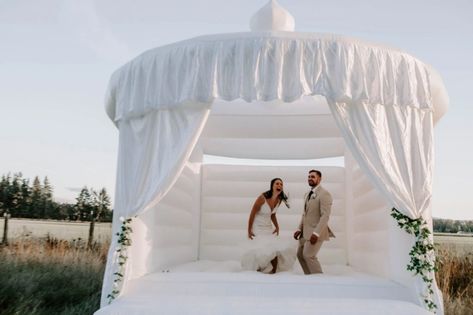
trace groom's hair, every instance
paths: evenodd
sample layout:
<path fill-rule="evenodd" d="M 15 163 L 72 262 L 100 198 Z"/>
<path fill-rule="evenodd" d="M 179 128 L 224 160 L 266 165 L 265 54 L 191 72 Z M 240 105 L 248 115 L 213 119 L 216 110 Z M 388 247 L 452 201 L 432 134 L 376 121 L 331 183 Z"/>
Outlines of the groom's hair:
<path fill-rule="evenodd" d="M 310 169 L 309 173 L 313 173 L 314 171 L 321 179 L 322 177 L 322 173 L 318 170 L 313 170 L 315 169 L 311 170 Z"/>

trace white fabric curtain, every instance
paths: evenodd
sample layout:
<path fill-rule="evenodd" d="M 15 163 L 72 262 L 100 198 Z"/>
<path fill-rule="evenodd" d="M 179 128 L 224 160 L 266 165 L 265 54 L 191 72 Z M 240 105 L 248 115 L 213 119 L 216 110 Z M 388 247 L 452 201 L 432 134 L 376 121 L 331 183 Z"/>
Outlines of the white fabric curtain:
<path fill-rule="evenodd" d="M 168 109 L 153 111 L 142 117 L 120 122 L 119 126 L 120 134 L 119 154 L 115 204 L 119 211 L 117 215 L 125 217 L 131 217 L 139 214 L 155 204 L 164 196 L 177 178 L 190 155 L 198 139 L 207 119 L 209 112 L 209 105 L 202 104 L 201 106 L 194 105 L 188 108 Z"/>
<path fill-rule="evenodd" d="M 159 202 L 166 194 L 175 182 L 182 171 L 204 127 L 210 112 L 210 103 L 200 103 L 173 109 L 167 109 L 152 111 L 142 117 L 119 121 L 119 158 L 117 168 L 116 192 L 111 245 L 109 251 L 103 285 L 101 305 L 105 306 L 108 302 L 107 296 L 112 290 L 114 275 L 118 268 L 116 251 L 117 241 L 117 233 L 121 224 L 119 217 L 129 218 L 139 215 Z M 127 278 L 131 272 L 126 272 L 122 285 L 121 292 L 125 289 Z"/>
<path fill-rule="evenodd" d="M 351 153 L 371 182 L 397 210 L 413 219 L 422 217 L 429 219 L 432 193 L 433 147 L 433 111 L 409 106 L 370 104 L 361 102 L 357 103 L 329 102 L 330 107 L 335 120 Z M 418 277 L 414 280 L 419 299 L 419 305 L 423 305 L 422 295 L 425 291 L 426 286 L 422 278 Z M 443 307 L 440 292 L 434 282 L 434 300 L 439 308 L 436 314 L 443 315 Z"/>
<path fill-rule="evenodd" d="M 362 103 L 353 104 L 335 102 L 330 104 L 333 115 L 348 147 L 361 168 L 373 184 L 396 209 L 414 219 L 421 217 L 430 206 L 432 193 L 433 147 L 433 114 L 432 110 L 414 108 L 409 106 L 393 106 Z"/>

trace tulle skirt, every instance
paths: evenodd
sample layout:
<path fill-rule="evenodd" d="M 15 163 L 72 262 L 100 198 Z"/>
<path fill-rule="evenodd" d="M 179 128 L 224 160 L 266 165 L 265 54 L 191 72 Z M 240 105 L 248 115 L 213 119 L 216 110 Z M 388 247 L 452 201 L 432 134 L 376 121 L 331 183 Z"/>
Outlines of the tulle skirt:
<path fill-rule="evenodd" d="M 273 268 L 270 262 L 277 256 L 277 272 L 292 270 L 296 257 L 297 245 L 297 241 L 265 233 L 265 234 L 259 233 L 251 240 L 249 239 L 241 245 L 243 248 L 242 252 L 241 265 L 243 270 L 261 271 L 266 273 L 271 271 Z"/>

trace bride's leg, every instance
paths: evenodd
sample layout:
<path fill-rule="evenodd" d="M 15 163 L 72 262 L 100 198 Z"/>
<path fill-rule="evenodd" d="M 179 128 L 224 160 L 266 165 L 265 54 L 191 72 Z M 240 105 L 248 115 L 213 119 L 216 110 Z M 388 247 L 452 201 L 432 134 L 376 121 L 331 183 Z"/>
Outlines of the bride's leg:
<path fill-rule="evenodd" d="M 276 256 L 272 261 L 271 259 L 271 264 L 273 268 L 270 273 L 272 274 L 276 273 L 278 262 L 278 257 Z"/>

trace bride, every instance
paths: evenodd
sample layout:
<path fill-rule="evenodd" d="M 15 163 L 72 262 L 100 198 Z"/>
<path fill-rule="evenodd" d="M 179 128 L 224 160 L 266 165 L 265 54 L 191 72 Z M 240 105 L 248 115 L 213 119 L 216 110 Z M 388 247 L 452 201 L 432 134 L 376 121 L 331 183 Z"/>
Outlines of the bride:
<path fill-rule="evenodd" d="M 256 200 L 251 211 L 248 222 L 248 241 L 242 257 L 241 263 L 243 270 L 254 270 L 272 274 L 278 271 L 286 271 L 292 268 L 295 261 L 296 253 L 296 245 L 291 242 L 285 242 L 279 238 L 279 226 L 276 215 L 277 210 L 282 202 L 289 208 L 288 198 L 283 189 L 283 181 L 279 178 L 271 179 L 270 190 L 261 194 Z"/>

